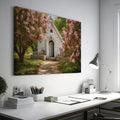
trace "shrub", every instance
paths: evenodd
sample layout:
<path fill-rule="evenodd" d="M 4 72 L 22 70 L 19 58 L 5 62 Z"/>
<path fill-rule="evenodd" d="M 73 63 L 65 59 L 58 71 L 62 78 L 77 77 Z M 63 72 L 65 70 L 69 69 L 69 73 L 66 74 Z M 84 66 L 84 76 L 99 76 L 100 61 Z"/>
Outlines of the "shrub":
<path fill-rule="evenodd" d="M 30 46 L 29 46 L 26 51 L 25 53 L 28 54 L 33 53 L 32 47 Z"/>
<path fill-rule="evenodd" d="M 4 94 L 5 93 L 7 89 L 7 85 L 5 80 L 3 80 L 5 79 L 0 76 L 0 94 Z"/>
<path fill-rule="evenodd" d="M 71 73 L 80 72 L 80 67 L 75 64 L 72 62 L 61 61 L 59 66 L 61 71 L 64 73 Z"/>

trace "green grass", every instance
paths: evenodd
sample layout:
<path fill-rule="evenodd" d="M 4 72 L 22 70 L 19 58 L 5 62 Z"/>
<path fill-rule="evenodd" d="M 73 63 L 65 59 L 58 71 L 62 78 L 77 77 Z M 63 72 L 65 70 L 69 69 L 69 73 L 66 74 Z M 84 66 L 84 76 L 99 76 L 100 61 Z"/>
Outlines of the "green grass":
<path fill-rule="evenodd" d="M 38 69 L 40 65 L 42 62 L 42 60 L 38 60 L 34 59 L 36 60 L 30 59 L 24 59 L 24 63 L 23 64 L 19 62 L 19 60 L 20 59 L 16 58 L 14 60 L 14 74 L 17 75 L 28 75 L 37 74 L 38 73 Z"/>
<path fill-rule="evenodd" d="M 72 62 L 60 61 L 59 66 L 59 67 L 63 74 L 64 73 L 75 73 L 80 72 L 80 67 L 75 64 Z"/>

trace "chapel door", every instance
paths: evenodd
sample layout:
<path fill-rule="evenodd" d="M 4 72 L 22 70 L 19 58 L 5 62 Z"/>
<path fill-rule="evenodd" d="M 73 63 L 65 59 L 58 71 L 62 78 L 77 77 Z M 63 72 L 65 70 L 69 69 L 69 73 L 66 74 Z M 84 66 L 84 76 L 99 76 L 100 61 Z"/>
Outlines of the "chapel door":
<path fill-rule="evenodd" d="M 55 42 L 51 41 L 49 43 L 49 57 L 54 57 L 54 43 Z"/>

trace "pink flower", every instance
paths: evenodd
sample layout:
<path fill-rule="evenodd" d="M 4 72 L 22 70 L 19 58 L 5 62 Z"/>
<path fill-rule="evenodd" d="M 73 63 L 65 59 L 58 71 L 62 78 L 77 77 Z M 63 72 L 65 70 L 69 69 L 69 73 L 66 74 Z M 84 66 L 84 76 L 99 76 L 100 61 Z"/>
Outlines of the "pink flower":
<path fill-rule="evenodd" d="M 41 50 L 40 52 L 41 56 L 43 54 L 43 50 Z"/>
<path fill-rule="evenodd" d="M 68 42 L 68 38 L 65 38 L 65 42 L 67 43 Z"/>
<path fill-rule="evenodd" d="M 34 24 L 34 21 L 31 21 L 31 24 Z"/>
<path fill-rule="evenodd" d="M 71 27 L 73 27 L 74 26 L 73 21 L 72 19 L 71 23 Z"/>
<path fill-rule="evenodd" d="M 73 52 L 71 56 L 74 57 L 74 53 Z"/>
<path fill-rule="evenodd" d="M 77 50 L 79 47 L 79 45 L 76 45 Z"/>
<path fill-rule="evenodd" d="M 17 22 L 17 25 L 20 25 L 20 22 Z"/>
<path fill-rule="evenodd" d="M 71 62 L 74 56 L 74 53 L 72 53 L 72 55 L 70 56 L 70 60 Z"/>
<path fill-rule="evenodd" d="M 69 40 L 73 39 L 71 38 L 73 37 L 69 36 Z"/>
<path fill-rule="evenodd" d="M 78 39 L 78 36 L 76 30 L 74 33 L 76 39 Z"/>
<path fill-rule="evenodd" d="M 36 41 L 37 36 L 33 34 L 31 34 L 30 37 L 30 39 L 34 41 L 35 39 Z"/>
<path fill-rule="evenodd" d="M 71 35 L 73 33 L 73 29 L 71 27 L 70 32 Z"/>
<path fill-rule="evenodd" d="M 21 15 L 21 21 L 23 19 L 23 15 Z"/>
<path fill-rule="evenodd" d="M 16 16 L 16 20 L 18 20 L 18 16 Z"/>
<path fill-rule="evenodd" d="M 71 49 L 69 45 L 66 47 L 70 50 Z"/>
<path fill-rule="evenodd" d="M 28 13 L 27 11 L 27 17 L 31 16 L 30 15 L 29 11 Z"/>
<path fill-rule="evenodd" d="M 23 8 L 22 14 L 23 13 L 25 12 Z M 22 9 L 22 8 L 21 7 L 21 9 Z"/>
<path fill-rule="evenodd" d="M 41 34 L 42 32 L 42 28 L 40 26 L 39 30 Z"/>
<path fill-rule="evenodd" d="M 65 48 L 64 44 L 63 43 L 62 46 L 64 50 Z"/>
<path fill-rule="evenodd" d="M 34 31 L 36 29 L 32 26 L 31 25 L 31 30 Z"/>
<path fill-rule="evenodd" d="M 65 27 L 63 27 L 62 30 L 65 31 Z"/>
<path fill-rule="evenodd" d="M 76 53 L 76 57 L 78 57 L 80 53 Z"/>
<path fill-rule="evenodd" d="M 70 56 L 70 61 L 72 61 L 72 56 Z"/>
<path fill-rule="evenodd" d="M 33 21 L 30 19 L 28 19 L 28 22 L 31 23 Z"/>
<path fill-rule="evenodd" d="M 25 22 L 22 24 L 27 25 L 28 25 L 28 22 Z"/>
<path fill-rule="evenodd" d="M 62 50 L 64 49 L 60 48 L 60 55 L 62 56 L 64 51 Z"/>
<path fill-rule="evenodd" d="M 64 37 L 65 36 L 67 35 L 67 34 L 65 30 L 63 32 Z"/>
<path fill-rule="evenodd" d="M 41 40 L 42 39 L 42 35 L 39 35 L 39 38 L 37 39 Z"/>
<path fill-rule="evenodd" d="M 25 27 L 26 30 L 29 34 L 30 32 L 30 31 L 28 27 Z"/>

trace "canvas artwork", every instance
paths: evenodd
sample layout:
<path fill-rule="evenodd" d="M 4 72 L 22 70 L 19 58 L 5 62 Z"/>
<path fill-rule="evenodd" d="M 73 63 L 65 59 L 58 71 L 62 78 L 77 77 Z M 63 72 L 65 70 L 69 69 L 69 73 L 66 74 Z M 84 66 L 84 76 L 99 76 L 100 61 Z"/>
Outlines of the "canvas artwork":
<path fill-rule="evenodd" d="M 71 73 L 80 73 L 81 71 L 81 22 L 57 16 L 44 13 L 32 10 L 19 7 L 14 7 L 14 75 L 19 75 L 48 74 Z"/>

